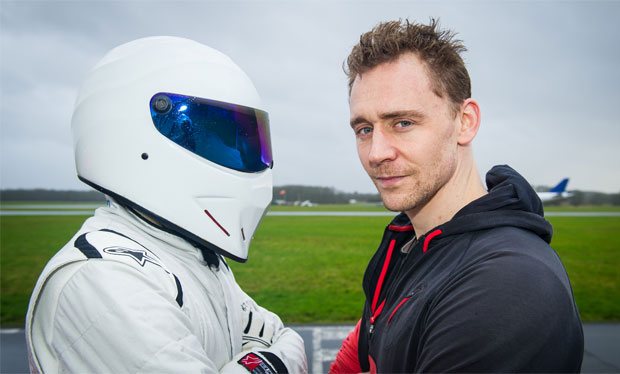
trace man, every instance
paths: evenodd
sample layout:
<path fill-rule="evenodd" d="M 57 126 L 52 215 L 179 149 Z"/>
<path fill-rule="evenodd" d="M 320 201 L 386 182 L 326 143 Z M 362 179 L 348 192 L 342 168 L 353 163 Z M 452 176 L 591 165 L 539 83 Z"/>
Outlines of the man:
<path fill-rule="evenodd" d="M 111 50 L 91 71 L 79 93 L 72 121 L 77 172 L 80 180 L 108 195 L 109 205 L 98 210 L 44 269 L 31 297 L 26 326 L 31 368 L 33 372 L 159 372 L 178 373 L 211 372 L 253 373 L 305 372 L 306 362 L 303 342 L 297 333 L 284 326 L 278 316 L 262 308 L 240 289 L 222 255 L 243 263 L 247 258 L 250 240 L 272 197 L 272 160 L 267 113 L 261 110 L 260 99 L 250 79 L 234 62 L 220 52 L 190 40 L 171 37 L 154 37 L 136 40 Z"/>
<path fill-rule="evenodd" d="M 480 181 L 472 153 L 472 142 L 479 128 L 481 108 L 471 96 L 469 76 L 459 53 L 466 49 L 450 32 L 440 31 L 434 19 L 429 25 L 395 21 L 382 23 L 360 38 L 347 60 L 350 95 L 350 119 L 362 165 L 376 186 L 387 209 L 401 213 L 387 227 L 380 245 L 365 273 L 363 283 L 366 300 L 361 320 L 347 339 L 332 366 L 331 372 L 446 372 L 580 371 L 583 350 L 583 337 L 581 324 L 567 275 L 557 255 L 550 247 L 552 228 L 544 218 L 541 202 L 528 183 L 509 166 L 496 166 L 486 176 L 487 190 Z"/>

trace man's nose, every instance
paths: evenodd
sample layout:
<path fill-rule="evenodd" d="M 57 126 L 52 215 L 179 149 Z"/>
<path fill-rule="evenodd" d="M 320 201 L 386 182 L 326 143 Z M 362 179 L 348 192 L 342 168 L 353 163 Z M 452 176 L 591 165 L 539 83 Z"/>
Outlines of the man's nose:
<path fill-rule="evenodd" d="M 387 134 L 380 130 L 376 129 L 372 134 L 372 141 L 369 153 L 369 162 L 371 166 L 377 166 L 386 161 L 391 161 L 395 159 L 397 154 L 396 149 L 393 143 L 393 139 Z"/>

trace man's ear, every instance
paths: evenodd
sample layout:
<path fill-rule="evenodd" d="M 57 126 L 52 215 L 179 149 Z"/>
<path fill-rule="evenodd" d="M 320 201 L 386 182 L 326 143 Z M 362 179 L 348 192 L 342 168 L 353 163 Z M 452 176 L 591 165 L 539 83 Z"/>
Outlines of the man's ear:
<path fill-rule="evenodd" d="M 459 114 L 460 118 L 460 126 L 457 140 L 459 145 L 465 146 L 471 143 L 475 137 L 478 131 L 480 123 L 480 109 L 478 103 L 473 99 L 470 98 L 465 100 L 461 106 L 461 110 Z"/>

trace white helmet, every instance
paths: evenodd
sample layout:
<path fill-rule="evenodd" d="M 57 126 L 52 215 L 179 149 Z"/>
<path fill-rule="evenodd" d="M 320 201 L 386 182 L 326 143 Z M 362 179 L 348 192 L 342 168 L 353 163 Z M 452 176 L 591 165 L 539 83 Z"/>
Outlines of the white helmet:
<path fill-rule="evenodd" d="M 130 208 L 157 220 L 164 228 L 237 261 L 246 262 L 251 238 L 272 198 L 272 157 L 267 113 L 261 110 L 259 95 L 247 75 L 227 56 L 216 50 L 191 40 L 174 37 L 151 37 L 130 42 L 113 49 L 90 72 L 79 92 L 72 120 L 72 126 L 77 174 L 81 180 Z"/>

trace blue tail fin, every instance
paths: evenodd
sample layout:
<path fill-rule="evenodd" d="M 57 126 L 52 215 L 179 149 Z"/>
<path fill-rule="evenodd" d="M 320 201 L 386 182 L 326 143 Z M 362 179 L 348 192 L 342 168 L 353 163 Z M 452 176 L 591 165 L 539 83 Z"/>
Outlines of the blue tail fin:
<path fill-rule="evenodd" d="M 551 189 L 550 188 L 549 192 L 560 193 L 564 192 L 566 189 L 567 185 L 569 181 L 569 178 L 564 178 L 561 182 Z"/>

